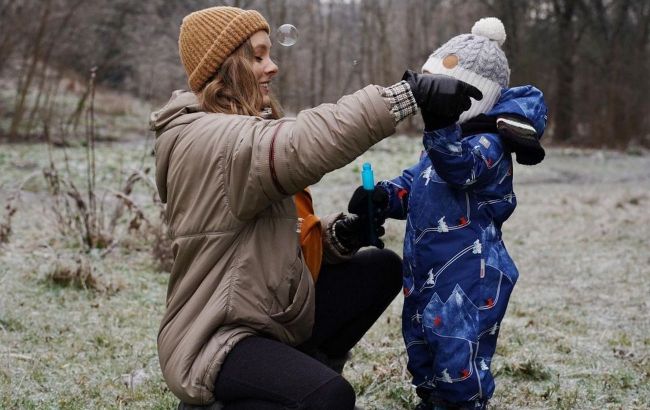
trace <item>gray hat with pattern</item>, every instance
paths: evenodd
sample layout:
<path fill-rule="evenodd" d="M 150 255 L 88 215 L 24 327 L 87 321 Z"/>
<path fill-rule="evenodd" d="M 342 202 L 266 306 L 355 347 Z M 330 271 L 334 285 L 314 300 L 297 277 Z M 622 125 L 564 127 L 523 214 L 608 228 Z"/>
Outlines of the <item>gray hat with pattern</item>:
<path fill-rule="evenodd" d="M 488 112 L 497 101 L 503 88 L 507 88 L 509 84 L 510 71 L 507 59 L 501 47 L 506 38 L 505 28 L 499 19 L 491 17 L 481 19 L 474 24 L 470 34 L 464 34 L 456 36 L 434 51 L 422 68 L 422 72 L 436 74 L 445 74 L 466 82 L 478 88 L 483 94 L 483 99 L 479 101 L 472 100 L 472 107 L 461 115 L 459 122 L 463 122 L 477 115 Z"/>

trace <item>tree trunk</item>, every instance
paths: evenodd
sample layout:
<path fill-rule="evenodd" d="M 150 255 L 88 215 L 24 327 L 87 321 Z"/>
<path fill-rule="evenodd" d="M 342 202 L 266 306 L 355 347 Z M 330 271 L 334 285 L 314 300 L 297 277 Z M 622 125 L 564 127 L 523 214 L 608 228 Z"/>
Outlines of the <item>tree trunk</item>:
<path fill-rule="evenodd" d="M 21 85 L 18 90 L 18 95 L 9 131 L 9 136 L 14 138 L 18 135 L 18 131 L 24 115 L 27 95 L 29 92 L 40 57 L 42 41 L 45 35 L 50 13 L 50 8 L 51 0 L 47 0 L 44 6 L 44 10 L 40 20 L 38 29 L 33 41 L 33 45 L 29 64 L 26 75 Z"/>
<path fill-rule="evenodd" d="M 575 3 L 571 0 L 554 0 L 554 7 L 558 22 L 558 55 L 555 69 L 556 77 L 556 89 L 555 95 L 556 103 L 553 111 L 555 119 L 553 137 L 558 141 L 568 141 L 574 134 L 574 123 L 573 119 L 574 101 L 574 55 L 576 47 L 575 40 L 575 27 L 573 22 L 575 7 Z"/>

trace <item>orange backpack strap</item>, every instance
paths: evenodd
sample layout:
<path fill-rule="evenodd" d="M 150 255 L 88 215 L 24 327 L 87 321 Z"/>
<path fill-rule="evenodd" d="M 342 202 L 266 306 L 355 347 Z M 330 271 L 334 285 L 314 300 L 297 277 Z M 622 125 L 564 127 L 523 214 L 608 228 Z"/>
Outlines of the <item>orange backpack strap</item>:
<path fill-rule="evenodd" d="M 300 243 L 305 261 L 315 283 L 318 277 L 323 257 L 322 230 L 320 219 L 314 213 L 312 199 L 308 189 L 306 189 L 295 194 L 294 199 L 299 220 Z"/>

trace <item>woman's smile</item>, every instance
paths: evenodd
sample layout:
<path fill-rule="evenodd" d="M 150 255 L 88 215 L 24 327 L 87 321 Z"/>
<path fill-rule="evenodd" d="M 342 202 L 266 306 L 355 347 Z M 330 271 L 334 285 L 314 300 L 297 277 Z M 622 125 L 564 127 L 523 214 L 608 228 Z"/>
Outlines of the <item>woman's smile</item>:
<path fill-rule="evenodd" d="M 263 95 L 267 95 L 269 93 L 269 89 L 270 81 L 259 82 L 260 86 L 260 89 L 263 94 Z"/>

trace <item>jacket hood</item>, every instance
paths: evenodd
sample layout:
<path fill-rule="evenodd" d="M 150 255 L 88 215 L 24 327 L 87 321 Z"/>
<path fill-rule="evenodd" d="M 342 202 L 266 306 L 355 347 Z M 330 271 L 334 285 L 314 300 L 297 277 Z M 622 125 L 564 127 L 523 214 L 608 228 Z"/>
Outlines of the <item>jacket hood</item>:
<path fill-rule="evenodd" d="M 488 116 L 513 115 L 523 117 L 529 120 L 535 129 L 538 135 L 538 140 L 542 136 L 546 127 L 547 119 L 547 107 L 544 100 L 543 94 L 540 90 L 533 86 L 528 85 L 506 89 L 502 92 L 501 97 L 492 109 L 487 114 Z"/>
<path fill-rule="evenodd" d="M 199 112 L 200 110 L 198 100 L 195 94 L 191 92 L 182 90 L 177 90 L 172 93 L 170 100 L 160 109 L 151 113 L 149 123 L 151 131 L 156 131 L 157 136 L 163 131 L 165 127 L 175 120 L 187 114 Z"/>
<path fill-rule="evenodd" d="M 150 118 L 150 129 L 156 132 L 155 154 L 156 160 L 156 183 L 161 201 L 167 203 L 167 175 L 170 156 L 182 129 L 187 125 L 207 114 L 201 111 L 196 95 L 191 92 L 179 90 L 173 92 L 171 97 L 167 104 L 157 111 L 151 113 Z"/>

